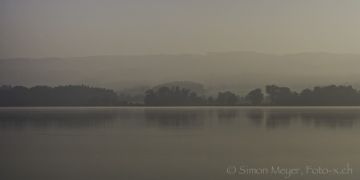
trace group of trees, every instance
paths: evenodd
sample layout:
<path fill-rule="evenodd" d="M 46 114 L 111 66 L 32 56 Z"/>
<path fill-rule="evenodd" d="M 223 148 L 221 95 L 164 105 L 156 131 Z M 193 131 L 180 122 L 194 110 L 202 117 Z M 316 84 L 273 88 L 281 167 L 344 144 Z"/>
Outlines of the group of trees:
<path fill-rule="evenodd" d="M 184 88 L 176 87 L 161 87 L 157 88 L 151 89 L 145 92 L 144 104 L 151 106 L 181 106 L 192 105 L 196 106 L 201 105 L 214 105 L 227 106 L 237 105 L 239 99 L 237 95 L 229 91 L 223 92 L 219 92 L 217 97 L 209 97 L 201 96 L 196 93 Z"/>
<path fill-rule="evenodd" d="M 151 89 L 146 91 L 144 101 L 145 105 L 156 106 L 163 106 L 184 105 L 201 105 L 205 102 L 203 102 L 203 98 L 199 97 L 195 92 L 191 92 L 190 90 L 182 88 L 182 89 L 178 87 L 161 87 L 157 89 Z"/>
<path fill-rule="evenodd" d="M 280 87 L 273 85 L 269 86 L 266 86 L 266 93 L 268 94 L 270 105 L 303 105 L 307 106 L 311 105 L 318 106 L 322 105 L 326 106 L 345 105 L 360 105 L 360 91 L 356 90 L 351 86 L 344 86 L 342 85 L 338 86 L 334 85 L 319 87 L 315 87 L 312 89 L 304 89 L 299 93 L 292 91 L 286 87 Z"/>
<path fill-rule="evenodd" d="M 119 105 L 118 101 L 117 96 L 115 92 L 111 90 L 100 88 L 94 88 L 86 86 L 61 86 L 55 87 L 41 86 L 37 86 L 30 88 L 19 86 L 11 87 L 13 86 L 0 86 L 0 106 L 106 106 Z"/>
<path fill-rule="evenodd" d="M 223 92 L 219 92 L 216 97 L 208 97 L 200 96 L 195 93 L 185 89 L 181 89 L 177 87 L 173 88 L 164 87 L 157 90 L 150 90 L 146 92 L 145 99 L 145 105 L 155 105 L 159 106 L 174 105 L 215 105 L 224 106 L 247 105 L 293 106 L 325 106 L 360 105 L 360 92 L 351 86 L 344 86 L 342 85 L 338 86 L 334 85 L 319 87 L 315 87 L 312 89 L 303 89 L 300 93 L 293 91 L 287 87 L 282 87 L 274 85 L 269 85 L 265 87 L 266 96 L 259 88 L 251 91 L 243 97 L 239 96 L 234 93 L 229 91 Z"/>
<path fill-rule="evenodd" d="M 29 88 L 21 86 L 0 86 L 0 106 L 106 106 L 129 105 L 166 106 L 215 105 L 223 106 L 246 105 L 262 105 L 285 106 L 292 106 L 299 105 L 303 106 L 354 105 L 360 105 L 360 92 L 351 86 L 338 86 L 334 85 L 319 87 L 315 87 L 312 89 L 305 89 L 298 93 L 287 87 L 282 87 L 274 85 L 269 85 L 265 87 L 265 94 L 259 89 L 254 89 L 244 96 L 240 96 L 230 91 L 220 92 L 215 96 L 208 97 L 195 93 L 188 89 L 177 87 L 162 87 L 150 89 L 145 92 L 143 103 L 139 103 L 127 102 L 124 95 L 120 94 L 116 94 L 113 90 L 83 86 L 59 86 L 55 87 L 41 86 L 37 86 Z"/>
<path fill-rule="evenodd" d="M 245 100 L 251 105 L 260 105 L 264 100 L 264 94 L 263 94 L 261 89 L 257 88 L 259 89 L 255 89 L 251 91 L 245 96 Z"/>
<path fill-rule="evenodd" d="M 212 96 L 208 97 L 198 95 L 198 94 L 187 89 L 176 87 L 160 87 L 162 88 L 148 90 L 145 94 L 144 103 L 145 105 L 154 106 L 173 106 L 196 105 L 216 105 L 223 106 L 246 105 L 260 105 L 264 99 L 264 95 L 260 89 L 256 89 L 250 92 L 244 99 L 232 92 L 228 91 L 218 93 L 217 96 L 213 97 Z"/>

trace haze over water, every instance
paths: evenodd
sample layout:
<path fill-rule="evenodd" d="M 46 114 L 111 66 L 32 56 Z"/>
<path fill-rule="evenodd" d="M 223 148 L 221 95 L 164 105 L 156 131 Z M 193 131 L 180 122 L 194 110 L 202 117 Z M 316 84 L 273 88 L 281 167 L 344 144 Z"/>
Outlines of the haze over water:
<path fill-rule="evenodd" d="M 197 179 L 284 179 L 283 175 L 228 174 L 226 168 L 245 166 L 251 168 L 269 168 L 273 166 L 280 166 L 286 168 L 299 168 L 303 170 L 307 166 L 327 168 L 344 168 L 348 166 L 352 168 L 352 174 L 338 176 L 333 174 L 322 175 L 306 174 L 302 176 L 293 174 L 292 179 L 359 179 L 360 160 L 357 155 L 360 149 L 358 144 L 360 115 L 358 107 L 288 107 L 192 107 L 150 108 L 71 108 L 60 107 L 56 108 L 0 108 L 0 163 L 2 179 L 133 179 Z"/>
<path fill-rule="evenodd" d="M 107 0 L 0 0 L 0 101 L 3 106 L 20 106 L 77 105 L 81 106 L 116 105 L 125 107 L 0 107 L 0 180 L 120 180 L 219 180 L 234 179 L 265 180 L 293 179 L 298 180 L 358 180 L 360 165 L 360 107 L 260 107 L 264 105 L 302 104 L 313 105 L 355 105 L 360 103 L 360 70 L 360 1 L 356 0 L 270 0 Z M 180 105 L 175 102 L 167 102 L 172 91 L 176 93 L 175 99 L 185 105 L 196 102 L 200 105 L 214 105 L 214 107 L 145 107 L 145 97 L 151 105 Z M 165 84 L 186 84 L 201 90 L 199 94 L 189 93 L 194 89 L 165 88 L 164 94 L 148 90 Z M 274 90 L 264 96 L 260 89 L 252 96 L 244 96 L 252 89 L 267 87 Z M 257 107 L 226 107 L 226 105 L 248 105 L 253 98 L 260 100 Z M 298 91 L 315 86 L 327 86 L 304 91 Z M 276 173 L 266 172 L 274 168 L 282 168 Z"/>

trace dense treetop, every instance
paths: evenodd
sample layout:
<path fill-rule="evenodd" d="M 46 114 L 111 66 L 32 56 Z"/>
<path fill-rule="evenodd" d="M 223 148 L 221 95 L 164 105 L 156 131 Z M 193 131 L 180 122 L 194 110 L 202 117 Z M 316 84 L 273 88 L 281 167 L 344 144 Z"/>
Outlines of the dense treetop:
<path fill-rule="evenodd" d="M 186 88 L 174 87 L 167 87 L 165 86 L 148 89 L 143 96 L 143 101 L 132 102 L 129 97 L 123 94 L 117 94 L 112 90 L 102 88 L 98 88 L 81 85 L 71 85 L 67 86 L 59 86 L 55 87 L 43 86 L 37 86 L 29 88 L 21 86 L 0 86 L 0 106 L 108 106 L 131 105 L 162 106 L 226 106 L 245 105 L 290 106 L 335 106 L 352 105 L 350 106 L 360 105 L 360 92 L 351 86 L 339 85 L 341 86 L 332 85 L 320 87 L 315 87 L 311 89 L 305 89 L 299 92 L 292 91 L 290 88 L 273 85 L 269 85 L 265 87 L 265 95 L 260 88 L 252 90 L 243 97 L 231 91 L 220 92 L 215 96 L 210 96 L 200 95 Z"/>
<path fill-rule="evenodd" d="M 59 86 L 55 87 L 41 86 L 37 86 L 28 88 L 21 86 L 2 86 L 0 89 L 0 106 L 108 106 L 117 104 L 117 96 L 115 92 L 111 90 L 100 88 L 96 88 L 85 86 Z"/>

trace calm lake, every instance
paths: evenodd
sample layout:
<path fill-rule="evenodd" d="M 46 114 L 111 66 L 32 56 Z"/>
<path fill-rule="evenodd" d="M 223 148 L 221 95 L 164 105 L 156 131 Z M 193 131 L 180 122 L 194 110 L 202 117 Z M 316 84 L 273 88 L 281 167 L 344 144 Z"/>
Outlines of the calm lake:
<path fill-rule="evenodd" d="M 107 108 L 52 107 L 47 108 L 0 108 L 0 180 L 13 180 L 21 179 L 32 180 L 108 180 L 181 180 L 266 179 L 324 179 L 328 180 L 351 179 L 356 180 L 360 179 L 360 107 L 293 107 L 289 108 L 275 107 L 179 107 L 163 108 L 123 107 Z"/>

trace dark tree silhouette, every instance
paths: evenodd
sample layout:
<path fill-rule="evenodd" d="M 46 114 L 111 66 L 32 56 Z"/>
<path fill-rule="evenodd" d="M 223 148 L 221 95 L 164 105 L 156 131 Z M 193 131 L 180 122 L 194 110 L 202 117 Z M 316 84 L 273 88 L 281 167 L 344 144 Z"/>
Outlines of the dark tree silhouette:
<path fill-rule="evenodd" d="M 279 87 L 275 85 L 270 85 L 266 86 L 266 92 L 268 95 L 272 105 L 296 105 L 297 103 L 297 96 L 298 96 L 296 92 L 292 92 L 289 87 Z"/>
<path fill-rule="evenodd" d="M 94 88 L 86 86 L 59 86 L 54 88 L 46 86 L 37 86 L 30 88 L 19 86 L 12 87 L 10 86 L 2 86 L 0 89 L 0 106 L 104 106 L 117 105 L 117 96 L 115 92 L 111 90 L 100 88 Z"/>
<path fill-rule="evenodd" d="M 318 106 L 322 105 L 324 106 L 347 105 L 360 105 L 360 93 L 351 86 L 339 86 L 333 85 L 321 87 L 315 87 L 312 89 L 305 89 L 301 91 L 298 95 L 296 92 L 292 92 L 289 88 L 285 87 L 280 87 L 273 85 L 270 86 L 266 86 L 266 91 L 269 95 L 270 100 L 272 105 L 295 105 Z"/>
<path fill-rule="evenodd" d="M 156 106 L 174 106 L 195 105 L 200 105 L 204 104 L 204 100 L 195 93 L 187 89 L 176 87 L 161 87 L 157 89 L 151 89 L 147 91 L 146 90 L 144 101 L 145 105 Z"/>
<path fill-rule="evenodd" d="M 101 88 L 97 88 L 85 86 L 76 86 L 71 85 L 67 86 L 59 86 L 55 87 L 41 86 L 37 86 L 29 88 L 21 86 L 0 86 L 0 106 L 105 106 L 128 105 L 166 106 L 177 106 L 208 105 L 230 106 L 239 105 L 260 105 L 265 99 L 261 89 L 255 89 L 251 91 L 244 97 L 239 97 L 235 94 L 229 91 L 218 93 L 217 97 L 208 97 L 200 96 L 193 92 L 187 89 L 176 87 L 163 87 L 151 89 L 146 91 L 144 96 L 137 97 L 137 99 L 144 97 L 143 104 L 140 99 L 135 102 L 130 103 L 126 100 L 130 98 L 125 94 L 118 95 L 112 90 Z M 319 87 L 315 87 L 312 89 L 305 89 L 298 93 L 293 91 L 287 87 L 281 87 L 273 85 L 266 86 L 267 100 L 264 104 L 276 106 L 289 105 L 318 106 L 347 106 L 360 105 L 360 92 L 351 86 L 338 86 L 334 85 Z"/>
<path fill-rule="evenodd" d="M 316 87 L 312 90 L 308 89 L 303 90 L 300 94 L 299 99 L 299 103 L 297 104 L 306 105 L 360 105 L 360 93 L 351 86 L 339 86 L 331 85 L 329 86 L 320 87 Z"/>
<path fill-rule="evenodd" d="M 227 92 L 219 92 L 217 98 L 217 105 L 235 105 L 237 103 L 238 99 L 238 97 L 233 93 L 229 91 L 225 91 Z"/>
<path fill-rule="evenodd" d="M 263 94 L 261 89 L 257 88 L 259 89 L 255 89 L 251 91 L 246 95 L 245 99 L 251 103 L 249 104 L 255 105 L 259 105 L 263 102 L 264 98 L 264 94 Z"/>

